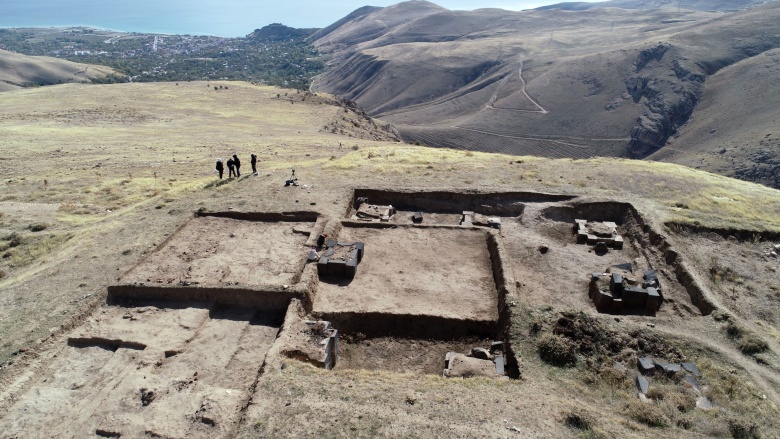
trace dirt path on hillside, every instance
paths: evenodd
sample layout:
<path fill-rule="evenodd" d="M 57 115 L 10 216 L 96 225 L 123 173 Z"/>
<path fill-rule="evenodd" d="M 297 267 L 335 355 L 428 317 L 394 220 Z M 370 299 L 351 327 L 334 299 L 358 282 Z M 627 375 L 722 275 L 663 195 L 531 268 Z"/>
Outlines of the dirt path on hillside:
<path fill-rule="evenodd" d="M 511 74 L 507 75 L 500 83 L 490 100 L 486 105 L 485 109 L 490 109 L 502 111 L 507 111 L 527 113 L 536 113 L 547 114 L 550 112 L 542 106 L 527 93 L 526 87 L 526 83 L 522 76 L 522 71 L 524 63 L 523 60 L 519 61 L 518 74 L 521 85 L 521 93 L 532 103 L 539 109 L 537 110 L 527 110 L 496 107 L 494 105 L 501 90 L 511 77 Z"/>
<path fill-rule="evenodd" d="M 659 325 L 654 329 L 660 332 L 676 338 L 686 338 L 721 354 L 726 358 L 736 364 L 747 372 L 751 379 L 759 386 L 766 396 L 772 400 L 776 404 L 780 405 L 780 393 L 774 389 L 780 388 L 780 374 L 763 367 L 734 349 L 734 348 L 718 341 L 712 338 L 695 333 L 688 332 L 684 333 L 678 329 L 672 328 L 666 328 Z"/>

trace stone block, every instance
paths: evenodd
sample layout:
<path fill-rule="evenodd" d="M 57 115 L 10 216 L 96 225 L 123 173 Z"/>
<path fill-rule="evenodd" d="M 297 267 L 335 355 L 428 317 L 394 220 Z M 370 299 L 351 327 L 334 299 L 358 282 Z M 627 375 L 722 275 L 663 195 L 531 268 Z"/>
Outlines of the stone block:
<path fill-rule="evenodd" d="M 445 369 L 449 369 L 450 365 L 450 362 L 454 356 L 459 355 L 461 354 L 451 351 L 445 355 Z"/>
<path fill-rule="evenodd" d="M 324 256 L 319 259 L 317 266 L 318 271 L 318 275 L 323 276 L 329 275 L 328 274 L 328 258 Z"/>
<path fill-rule="evenodd" d="M 494 357 L 494 361 L 496 368 L 496 372 L 497 374 L 502 376 L 506 375 L 505 370 L 505 357 L 502 355 L 497 355 Z"/>
<path fill-rule="evenodd" d="M 601 311 L 611 311 L 614 299 L 611 292 L 603 290 L 598 290 L 594 295 L 593 301 L 597 308 Z"/>
<path fill-rule="evenodd" d="M 625 306 L 629 308 L 645 308 L 647 301 L 648 293 L 647 295 L 647 290 L 637 287 L 628 287 L 624 288 L 622 297 L 624 302 Z"/>
<path fill-rule="evenodd" d="M 633 273 L 633 268 L 631 263 L 629 262 L 624 262 L 624 263 L 613 265 L 612 268 L 616 268 L 624 271 L 629 273 Z"/>
<path fill-rule="evenodd" d="M 656 272 L 652 270 L 646 270 L 643 277 L 644 281 L 643 285 L 646 288 L 652 287 L 657 289 L 660 288 L 660 285 Z"/>
<path fill-rule="evenodd" d="M 681 363 L 681 365 L 686 371 L 690 373 L 696 377 L 702 377 L 702 375 L 695 363 L 689 362 L 683 362 L 685 363 Z"/>
<path fill-rule="evenodd" d="M 490 352 L 491 354 L 502 353 L 504 352 L 504 343 L 501 341 L 494 341 L 493 343 L 492 341 L 490 348 Z"/>
<path fill-rule="evenodd" d="M 624 307 L 624 303 L 623 299 L 614 297 L 613 296 L 612 305 L 609 312 L 617 314 L 622 313 Z"/>
<path fill-rule="evenodd" d="M 344 276 L 350 279 L 354 278 L 356 274 L 357 265 L 358 263 L 356 258 L 354 259 L 350 258 L 346 263 L 345 267 L 344 268 Z"/>
<path fill-rule="evenodd" d="M 657 289 L 653 288 L 647 288 L 647 294 L 646 311 L 653 313 L 657 312 L 660 308 L 662 303 L 662 298 L 659 293 Z"/>
<path fill-rule="evenodd" d="M 650 384 L 648 379 L 641 375 L 636 376 L 636 383 L 639 390 L 641 394 L 645 394 L 648 392 L 649 388 L 649 384 Z"/>
<path fill-rule="evenodd" d="M 412 219 L 413 223 L 419 224 L 423 222 L 423 216 L 422 212 L 417 212 L 413 214 Z"/>
<path fill-rule="evenodd" d="M 329 276 L 345 276 L 346 270 L 346 261 L 340 260 L 329 260 L 327 264 L 328 268 L 327 271 Z"/>
<path fill-rule="evenodd" d="M 696 407 L 701 409 L 708 410 L 713 409 L 713 406 L 714 407 L 712 403 L 707 397 L 702 396 L 698 398 L 696 403 Z"/>
<path fill-rule="evenodd" d="M 673 375 L 680 372 L 682 369 L 680 364 L 672 363 L 656 362 L 656 368 L 661 372 L 668 375 Z"/>
<path fill-rule="evenodd" d="M 689 375 L 687 375 L 683 378 L 683 382 L 684 382 L 690 385 L 697 393 L 701 394 L 701 389 L 702 391 L 700 384 L 697 379 L 693 376 Z"/>
<path fill-rule="evenodd" d="M 623 290 L 623 284 L 624 278 L 621 274 L 617 273 L 612 273 L 611 278 L 610 287 L 611 291 L 621 297 Z"/>
<path fill-rule="evenodd" d="M 650 357 L 640 357 L 637 364 L 639 372 L 645 375 L 650 375 L 654 373 L 655 369 L 655 364 L 654 360 Z"/>
<path fill-rule="evenodd" d="M 355 248 L 358 252 L 358 262 L 361 262 L 364 254 L 364 249 L 365 245 L 364 242 L 355 242 L 354 244 Z"/>
<path fill-rule="evenodd" d="M 616 249 L 623 249 L 624 240 L 623 239 L 621 236 L 617 235 L 614 239 L 613 242 L 613 247 Z"/>

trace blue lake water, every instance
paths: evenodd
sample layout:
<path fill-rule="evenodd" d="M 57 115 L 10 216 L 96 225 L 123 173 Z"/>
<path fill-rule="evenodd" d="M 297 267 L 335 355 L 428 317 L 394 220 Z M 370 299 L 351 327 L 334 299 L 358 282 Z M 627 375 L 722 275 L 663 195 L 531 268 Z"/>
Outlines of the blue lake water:
<path fill-rule="evenodd" d="M 99 0 L 0 0 L 0 27 L 36 27 L 81 25 L 122 31 L 179 34 L 202 34 L 235 37 L 245 35 L 270 23 L 279 22 L 296 27 L 324 27 L 351 12 L 349 8 L 333 10 L 326 14 L 316 14 L 304 4 L 323 6 L 321 2 L 240 0 L 133 0 L 127 1 Z M 299 8 L 293 8 L 295 2 Z"/>
<path fill-rule="evenodd" d="M 122 31 L 177 34 L 201 34 L 234 37 L 247 35 L 256 29 L 272 23 L 280 23 L 297 28 L 319 28 L 327 26 L 358 8 L 366 5 L 387 6 L 397 3 L 402 0 L 167 0 L 0 0 L 0 27 L 88 26 Z M 432 0 L 437 4 L 446 8 L 467 10 L 485 7 L 518 9 L 534 7 L 555 2 L 554 0 Z"/>

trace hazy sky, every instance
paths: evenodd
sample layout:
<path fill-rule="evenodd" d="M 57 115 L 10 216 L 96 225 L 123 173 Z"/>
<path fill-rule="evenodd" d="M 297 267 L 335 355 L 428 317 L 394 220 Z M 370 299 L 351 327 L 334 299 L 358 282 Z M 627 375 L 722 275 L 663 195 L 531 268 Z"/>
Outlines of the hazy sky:
<path fill-rule="evenodd" d="M 224 36 L 243 36 L 255 29 L 271 23 L 280 22 L 291 27 L 324 27 L 338 20 L 358 8 L 366 5 L 379 6 L 388 6 L 399 2 L 399 0 L 162 0 L 131 0 L 122 2 L 110 0 L 0 0 L 0 27 L 49 26 L 84 25 L 126 31 L 172 33 L 210 34 Z M 520 10 L 556 3 L 563 0 L 433 0 L 436 4 L 452 10 L 471 10 L 481 8 L 497 8 Z"/>

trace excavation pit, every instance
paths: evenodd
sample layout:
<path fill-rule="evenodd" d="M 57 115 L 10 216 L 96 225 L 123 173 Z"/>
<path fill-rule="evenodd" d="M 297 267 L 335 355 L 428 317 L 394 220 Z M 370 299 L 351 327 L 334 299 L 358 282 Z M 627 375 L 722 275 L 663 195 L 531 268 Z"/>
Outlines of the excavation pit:
<path fill-rule="evenodd" d="M 347 210 L 345 218 L 350 219 L 357 218 L 361 205 L 367 204 L 385 206 L 392 206 L 395 211 L 393 215 L 384 221 L 396 224 L 451 225 L 459 225 L 463 217 L 463 211 L 469 211 L 491 217 L 521 217 L 527 204 L 566 201 L 575 198 L 571 196 L 526 192 L 509 192 L 489 193 L 416 190 L 394 191 L 375 189 L 355 189 L 352 202 Z"/>
<path fill-rule="evenodd" d="M 339 342 L 339 360 L 334 370 L 358 369 L 367 370 L 383 370 L 398 373 L 404 373 L 432 375 L 442 375 L 445 367 L 445 358 L 448 352 L 469 353 L 472 348 L 480 346 L 490 346 L 490 338 L 471 337 L 446 341 L 431 339 L 412 339 L 389 337 L 363 338 L 359 335 L 343 336 Z"/>
<path fill-rule="evenodd" d="M 502 223 L 501 236 L 508 253 L 513 271 L 520 284 L 518 300 L 534 305 L 554 304 L 558 307 L 619 314 L 636 314 L 676 319 L 697 316 L 710 312 L 711 308 L 701 300 L 694 282 L 686 278 L 687 269 L 668 255 L 674 254 L 663 236 L 653 230 L 631 204 L 616 202 L 573 202 L 540 203 L 527 206 L 522 221 L 507 221 Z M 653 270 L 663 286 L 663 296 L 634 297 L 630 291 L 628 307 L 621 303 L 607 305 L 600 300 L 597 306 L 589 293 L 591 279 L 594 273 L 604 273 L 607 268 L 627 263 L 641 278 L 644 271 Z M 623 248 L 601 252 L 591 246 L 577 244 L 576 220 L 582 218 L 601 223 L 609 223 L 604 233 L 623 237 Z"/>
<path fill-rule="evenodd" d="M 262 214 L 250 215 L 237 213 L 230 217 L 217 214 L 197 217 L 189 221 L 145 259 L 122 278 L 124 284 L 151 286 L 199 286 L 206 287 L 241 286 L 251 288 L 266 285 L 291 285 L 299 282 L 304 266 L 304 246 L 314 233 L 316 216 L 309 215 L 279 215 L 281 220 L 266 220 Z"/>
<path fill-rule="evenodd" d="M 3 433 L 21 437 L 35 431 L 45 431 L 49 435 L 69 437 L 93 437 L 96 431 L 113 432 L 124 437 L 227 437 L 238 424 L 242 407 L 251 395 L 250 390 L 264 364 L 266 354 L 276 339 L 284 317 L 284 311 L 230 307 L 218 307 L 211 303 L 150 302 L 143 305 L 129 306 L 105 306 L 73 333 L 68 343 L 56 359 L 45 379 L 36 384 L 35 391 L 27 392 L 12 409 L 11 419 L 18 419 Z M 63 423 L 62 413 L 78 413 Z"/>
<path fill-rule="evenodd" d="M 489 245 L 490 232 L 486 230 L 451 228 L 428 228 L 400 226 L 395 228 L 343 227 L 339 235 L 339 241 L 365 243 L 366 253 L 359 266 L 359 275 L 353 279 L 339 280 L 322 279 L 313 301 L 314 314 L 329 316 L 336 315 L 369 314 L 394 316 L 430 316 L 459 320 L 466 320 L 490 324 L 498 321 L 498 295 Z"/>

